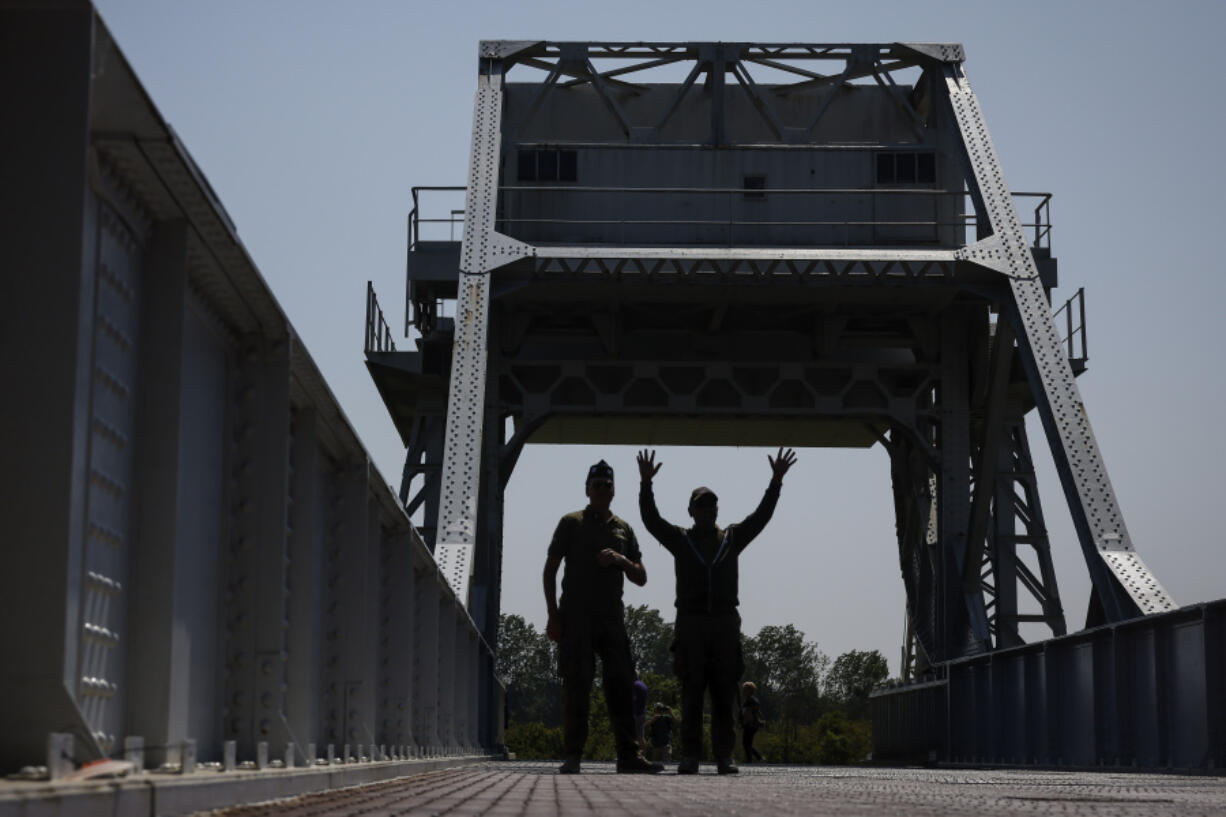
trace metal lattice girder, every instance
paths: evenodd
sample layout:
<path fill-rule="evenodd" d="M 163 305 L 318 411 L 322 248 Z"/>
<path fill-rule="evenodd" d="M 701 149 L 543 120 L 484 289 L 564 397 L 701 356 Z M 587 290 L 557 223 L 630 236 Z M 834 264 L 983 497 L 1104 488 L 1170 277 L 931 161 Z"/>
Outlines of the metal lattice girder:
<path fill-rule="evenodd" d="M 1011 647 L 1023 643 L 1018 625 L 1025 622 L 1046 624 L 1053 636 L 1065 635 L 1066 627 L 1032 461 L 1024 422 L 1019 419 L 1006 430 L 995 452 L 997 472 L 988 550 L 981 566 L 984 571 L 985 594 L 989 593 L 985 576 L 991 575 L 993 627 L 997 647 Z M 1018 586 L 1039 605 L 1039 614 L 1018 613 Z M 1018 544 L 1032 549 L 1038 572 L 1031 570 L 1017 553 Z M 1016 528 L 1019 522 L 1024 530 L 1019 534 Z"/>
<path fill-rule="evenodd" d="M 488 272 L 528 253 L 527 246 L 494 231 L 499 162 L 502 101 L 502 77 L 498 71 L 480 77 L 475 100 L 465 224 L 461 250 L 461 261 L 442 476 L 438 531 L 435 552 L 438 565 L 462 604 L 468 604 L 468 588 L 476 540 L 482 432 L 488 352 L 487 343 L 490 298 Z"/>
<path fill-rule="evenodd" d="M 596 275 L 625 280 L 646 280 L 673 279 L 720 284 L 745 283 L 755 280 L 810 282 L 820 280 L 878 283 L 888 281 L 948 283 L 956 278 L 955 252 L 951 250 L 889 250 L 769 249 L 741 248 L 726 250 L 717 248 L 599 247 L 533 247 L 528 250 L 534 261 L 534 273 L 541 278 L 582 278 Z"/>
<path fill-rule="evenodd" d="M 1144 564 L 1131 541 L 1053 319 L 1050 306 L 977 101 L 959 64 L 943 66 L 946 91 L 964 143 L 970 167 L 970 179 L 992 231 L 991 235 L 957 253 L 959 257 L 1006 275 L 1018 310 L 1018 332 L 1023 362 L 1026 366 L 1099 601 L 1110 621 L 1173 609 L 1175 603 Z"/>

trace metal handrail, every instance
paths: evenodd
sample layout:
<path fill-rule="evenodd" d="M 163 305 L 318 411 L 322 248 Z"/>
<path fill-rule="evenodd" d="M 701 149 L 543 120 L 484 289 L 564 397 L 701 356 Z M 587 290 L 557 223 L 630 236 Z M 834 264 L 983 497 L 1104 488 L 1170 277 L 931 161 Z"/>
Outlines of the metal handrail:
<path fill-rule="evenodd" d="M 408 239 L 409 253 L 415 249 L 420 239 L 418 225 L 424 221 L 428 223 L 449 221 L 445 219 L 420 219 L 418 215 L 419 209 L 419 193 L 424 191 L 431 192 L 455 192 L 467 190 L 465 186 L 415 186 L 410 189 L 413 205 L 408 217 Z M 452 210 L 453 216 L 456 211 Z"/>
<path fill-rule="evenodd" d="M 372 282 L 368 280 L 366 303 L 366 314 L 364 352 L 368 354 L 374 352 L 382 353 L 396 350 L 388 325 L 378 304 Z"/>
<path fill-rule="evenodd" d="M 863 195 L 953 197 L 969 195 L 967 191 L 924 188 L 773 188 L 747 191 L 744 187 L 656 187 L 549 185 L 503 185 L 498 191 L 524 193 L 541 192 L 648 194 L 721 195 L 731 197 L 751 193 L 755 196 L 782 195 Z M 728 244 L 733 244 L 733 228 L 751 226 L 831 226 L 847 228 L 870 226 L 929 226 L 934 227 L 973 226 L 977 217 L 968 213 L 957 222 L 941 221 L 821 220 L 771 221 L 724 219 L 636 219 L 498 218 L 502 225 L 535 223 L 613 225 L 664 224 L 700 226 L 724 226 L 728 232 Z M 454 225 L 463 223 L 464 210 L 452 209 L 448 218 L 422 218 L 420 212 L 420 192 L 458 192 L 467 189 L 460 186 L 416 186 L 411 189 L 413 207 L 409 215 L 409 253 L 415 251 L 420 242 L 420 224 L 452 224 L 451 239 L 455 240 Z M 1021 227 L 1033 231 L 1032 247 L 1050 249 L 1051 230 L 1050 205 L 1052 193 L 1019 191 L 1011 194 L 1015 199 L 1038 198 L 1032 222 L 1022 222 Z"/>
<path fill-rule="evenodd" d="M 1034 218 L 1035 236 L 1033 244 L 1034 248 L 1045 248 L 1050 249 L 1051 231 L 1050 204 L 1052 193 L 1034 193 L 1032 194 L 1013 194 L 1019 196 L 1040 196 L 1040 201 L 1034 211 Z M 1041 231 L 1039 225 L 1044 225 Z"/>
<path fill-rule="evenodd" d="M 1061 343 L 1067 346 L 1067 354 L 1070 361 L 1086 362 L 1088 357 L 1084 287 L 1077 290 L 1053 315 L 1053 321 L 1059 326 L 1061 312 L 1065 317 L 1065 333 L 1061 338 Z M 1074 312 L 1078 314 L 1074 319 Z"/>

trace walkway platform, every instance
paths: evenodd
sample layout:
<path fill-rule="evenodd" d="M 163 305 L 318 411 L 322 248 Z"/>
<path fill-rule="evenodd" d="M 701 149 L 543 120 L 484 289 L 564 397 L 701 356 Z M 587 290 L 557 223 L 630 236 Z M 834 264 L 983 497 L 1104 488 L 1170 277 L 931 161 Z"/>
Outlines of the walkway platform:
<path fill-rule="evenodd" d="M 1226 777 L 1120 773 L 761 766 L 744 768 L 738 777 L 719 777 L 709 765 L 696 777 L 679 777 L 670 770 L 656 777 L 614 775 L 612 763 L 589 763 L 580 776 L 559 776 L 553 763 L 489 762 L 370 785 L 237 808 L 218 813 L 230 817 L 321 815 L 477 815 L 566 817 L 583 814 L 687 817 L 691 815 L 984 815 L 1071 813 L 1086 815 L 1226 815 Z"/>

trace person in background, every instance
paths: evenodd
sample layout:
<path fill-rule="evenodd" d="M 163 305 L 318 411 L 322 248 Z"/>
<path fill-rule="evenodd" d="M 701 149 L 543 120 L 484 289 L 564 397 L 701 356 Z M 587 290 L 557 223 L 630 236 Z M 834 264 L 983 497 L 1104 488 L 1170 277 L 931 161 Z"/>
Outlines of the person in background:
<path fill-rule="evenodd" d="M 646 726 L 647 735 L 650 741 L 650 760 L 658 762 L 667 762 L 671 760 L 671 747 L 673 735 L 674 718 L 671 710 L 662 702 L 657 702 L 654 709 L 654 713 Z"/>
<path fill-rule="evenodd" d="M 646 719 L 646 711 L 649 691 L 644 681 L 637 674 L 633 687 L 633 704 L 635 732 L 640 751 L 646 751 L 645 729 Z"/>
<path fill-rule="evenodd" d="M 756 732 L 766 723 L 762 717 L 760 702 L 756 695 L 756 685 L 751 681 L 747 681 L 742 684 L 740 720 L 742 732 L 742 746 L 744 751 L 746 762 L 751 763 L 755 761 L 764 762 L 766 758 L 753 746 Z"/>

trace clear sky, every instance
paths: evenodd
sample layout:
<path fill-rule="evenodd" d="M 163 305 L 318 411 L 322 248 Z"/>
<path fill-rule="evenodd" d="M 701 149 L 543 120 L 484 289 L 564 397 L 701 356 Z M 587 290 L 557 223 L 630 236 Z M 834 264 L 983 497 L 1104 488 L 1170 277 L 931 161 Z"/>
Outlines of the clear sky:
<path fill-rule="evenodd" d="M 152 98 L 196 159 L 236 224 L 243 241 L 389 483 L 398 485 L 404 450 L 362 362 L 365 281 L 372 279 L 390 324 L 403 326 L 405 233 L 411 186 L 464 184 L 479 39 L 788 41 L 827 42 L 953 41 L 965 44 L 966 66 L 1012 190 L 1052 191 L 1053 250 L 1060 262 L 1061 302 L 1081 286 L 1087 289 L 1090 369 L 1078 382 L 1137 550 L 1180 605 L 1226 597 L 1225 544 L 1216 512 L 1226 453 L 1220 421 L 1225 397 L 1218 311 L 1226 300 L 1226 275 L 1217 269 L 1226 176 L 1218 139 L 1226 129 L 1218 56 L 1226 6 L 1219 2 L 816 2 L 473 2 L 468 3 L 98 0 L 100 12 Z M 896 673 L 904 608 L 886 456 L 880 447 L 857 451 L 801 450 L 772 524 L 746 554 L 741 573 L 744 627 L 792 622 L 832 656 L 852 648 L 883 650 Z M 582 480 L 588 464 L 604 456 L 617 470 L 621 492 L 613 508 L 639 529 L 649 576 L 648 587 L 627 589 L 627 601 L 671 610 L 672 572 L 665 552 L 640 528 L 633 449 L 528 446 L 507 492 L 502 607 L 543 624 L 540 570 L 556 518 L 583 505 Z M 769 478 L 766 450 L 667 449 L 656 493 L 665 517 L 682 522 L 689 489 L 707 483 L 720 494 L 722 521 L 738 520 L 753 508 Z M 1062 595 L 1072 630 L 1083 625 L 1090 584 L 1036 416 L 1029 426 Z"/>

